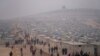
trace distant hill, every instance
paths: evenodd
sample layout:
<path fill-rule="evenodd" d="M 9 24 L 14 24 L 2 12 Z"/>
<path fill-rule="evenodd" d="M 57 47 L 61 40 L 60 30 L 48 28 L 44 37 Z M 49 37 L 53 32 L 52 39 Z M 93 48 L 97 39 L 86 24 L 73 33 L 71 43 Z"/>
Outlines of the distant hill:
<path fill-rule="evenodd" d="M 27 31 L 31 31 L 30 32 L 33 30 L 38 31 L 36 32 L 48 35 L 63 36 L 67 36 L 65 35 L 70 33 L 71 36 L 72 34 L 75 38 L 75 36 L 77 37 L 81 37 L 82 35 L 87 36 L 91 38 L 94 38 L 95 40 L 95 37 L 99 38 L 100 40 L 99 36 L 100 38 L 100 10 L 57 10 L 59 11 L 55 11 L 43 13 L 37 15 L 33 15 L 29 16 L 21 17 L 16 23 L 18 22 L 18 25 L 22 28 Z M 9 20 L 4 22 L 2 22 L 4 21 L 0 22 L 0 24 L 2 24 L 0 28 L 9 28 L 9 25 L 13 24 L 13 22 L 14 24 L 16 20 L 12 21 L 14 20 L 10 21 Z M 5 23 L 5 27 L 4 25 Z"/>

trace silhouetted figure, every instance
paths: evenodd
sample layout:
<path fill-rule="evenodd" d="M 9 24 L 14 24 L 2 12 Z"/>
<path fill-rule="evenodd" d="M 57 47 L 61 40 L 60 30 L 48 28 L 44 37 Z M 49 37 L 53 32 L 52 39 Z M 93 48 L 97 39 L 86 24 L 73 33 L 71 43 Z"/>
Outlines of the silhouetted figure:
<path fill-rule="evenodd" d="M 24 49 L 20 48 L 21 56 L 23 56 L 23 50 Z"/>
<path fill-rule="evenodd" d="M 37 49 L 33 50 L 32 51 L 32 56 L 35 56 L 36 50 Z"/>
<path fill-rule="evenodd" d="M 42 56 L 43 52 L 42 48 L 41 50 L 40 48 L 40 55 Z"/>
<path fill-rule="evenodd" d="M 30 52 L 32 52 L 33 48 L 32 44 L 30 47 Z"/>
<path fill-rule="evenodd" d="M 57 56 L 59 56 L 59 53 L 57 53 Z"/>
<path fill-rule="evenodd" d="M 12 50 L 9 54 L 9 56 L 13 56 Z"/>
<path fill-rule="evenodd" d="M 48 50 L 50 54 L 50 46 L 48 49 Z"/>
<path fill-rule="evenodd" d="M 80 54 L 82 56 L 83 55 L 83 51 L 81 49 Z"/>
<path fill-rule="evenodd" d="M 50 44 L 48 44 L 48 47 L 50 47 Z"/>
<path fill-rule="evenodd" d="M 67 49 L 65 48 L 62 49 L 62 54 L 65 55 L 67 54 Z"/>
<path fill-rule="evenodd" d="M 58 51 L 58 47 L 56 47 L 58 46 L 54 47 L 54 51 Z"/>
<path fill-rule="evenodd" d="M 7 47 L 9 47 L 10 43 L 9 45 L 9 42 L 6 42 L 5 45 Z"/>
<path fill-rule="evenodd" d="M 54 49 L 52 48 L 51 47 L 50 52 L 53 53 Z"/>

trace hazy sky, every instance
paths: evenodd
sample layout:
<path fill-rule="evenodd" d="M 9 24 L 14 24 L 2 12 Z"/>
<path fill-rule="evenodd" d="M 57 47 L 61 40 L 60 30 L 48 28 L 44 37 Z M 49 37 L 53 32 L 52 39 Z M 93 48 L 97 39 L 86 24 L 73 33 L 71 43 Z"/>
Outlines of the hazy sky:
<path fill-rule="evenodd" d="M 62 9 L 62 6 L 65 5 L 67 9 L 76 9 L 81 8 L 96 9 L 100 9 L 100 0 L 0 0 L 0 19 L 14 18 L 23 16 L 32 15 L 44 12 L 56 10 Z"/>

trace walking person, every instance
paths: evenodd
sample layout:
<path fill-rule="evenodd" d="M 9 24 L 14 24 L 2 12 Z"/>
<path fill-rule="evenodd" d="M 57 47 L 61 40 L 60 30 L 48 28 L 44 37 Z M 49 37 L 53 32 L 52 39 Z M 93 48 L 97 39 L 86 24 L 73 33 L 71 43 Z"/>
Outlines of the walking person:
<path fill-rule="evenodd" d="M 32 51 L 32 56 L 35 56 L 36 50 L 37 49 L 33 50 Z"/>
<path fill-rule="evenodd" d="M 80 54 L 82 56 L 84 55 L 82 54 L 84 54 L 82 50 L 81 49 Z"/>
<path fill-rule="evenodd" d="M 21 47 L 20 50 L 21 56 L 23 56 L 23 49 Z"/>
<path fill-rule="evenodd" d="M 30 52 L 32 52 L 33 48 L 32 44 L 30 47 Z"/>
<path fill-rule="evenodd" d="M 57 53 L 57 56 L 59 56 L 59 53 Z"/>
<path fill-rule="evenodd" d="M 40 55 L 42 56 L 43 52 L 42 48 L 41 50 L 40 48 Z"/>
<path fill-rule="evenodd" d="M 9 56 L 13 56 L 12 50 L 9 54 Z"/>

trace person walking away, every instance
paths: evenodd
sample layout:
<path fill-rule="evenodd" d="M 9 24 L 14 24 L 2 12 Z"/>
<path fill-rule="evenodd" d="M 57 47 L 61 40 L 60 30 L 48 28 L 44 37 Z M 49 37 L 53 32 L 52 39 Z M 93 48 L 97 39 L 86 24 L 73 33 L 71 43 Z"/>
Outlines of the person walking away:
<path fill-rule="evenodd" d="M 40 55 L 42 56 L 43 52 L 42 48 L 41 50 L 40 48 Z"/>
<path fill-rule="evenodd" d="M 13 56 L 12 50 L 9 54 L 9 56 Z"/>
<path fill-rule="evenodd" d="M 32 56 L 35 56 L 36 50 L 37 49 L 33 50 L 32 51 Z"/>
<path fill-rule="evenodd" d="M 32 52 L 33 48 L 32 44 L 30 47 L 30 52 Z"/>
<path fill-rule="evenodd" d="M 83 56 L 83 51 L 81 49 L 80 54 L 82 56 Z"/>
<path fill-rule="evenodd" d="M 59 53 L 57 53 L 57 56 L 59 56 Z"/>
<path fill-rule="evenodd" d="M 21 56 L 23 56 L 23 49 L 21 47 L 20 50 Z"/>

